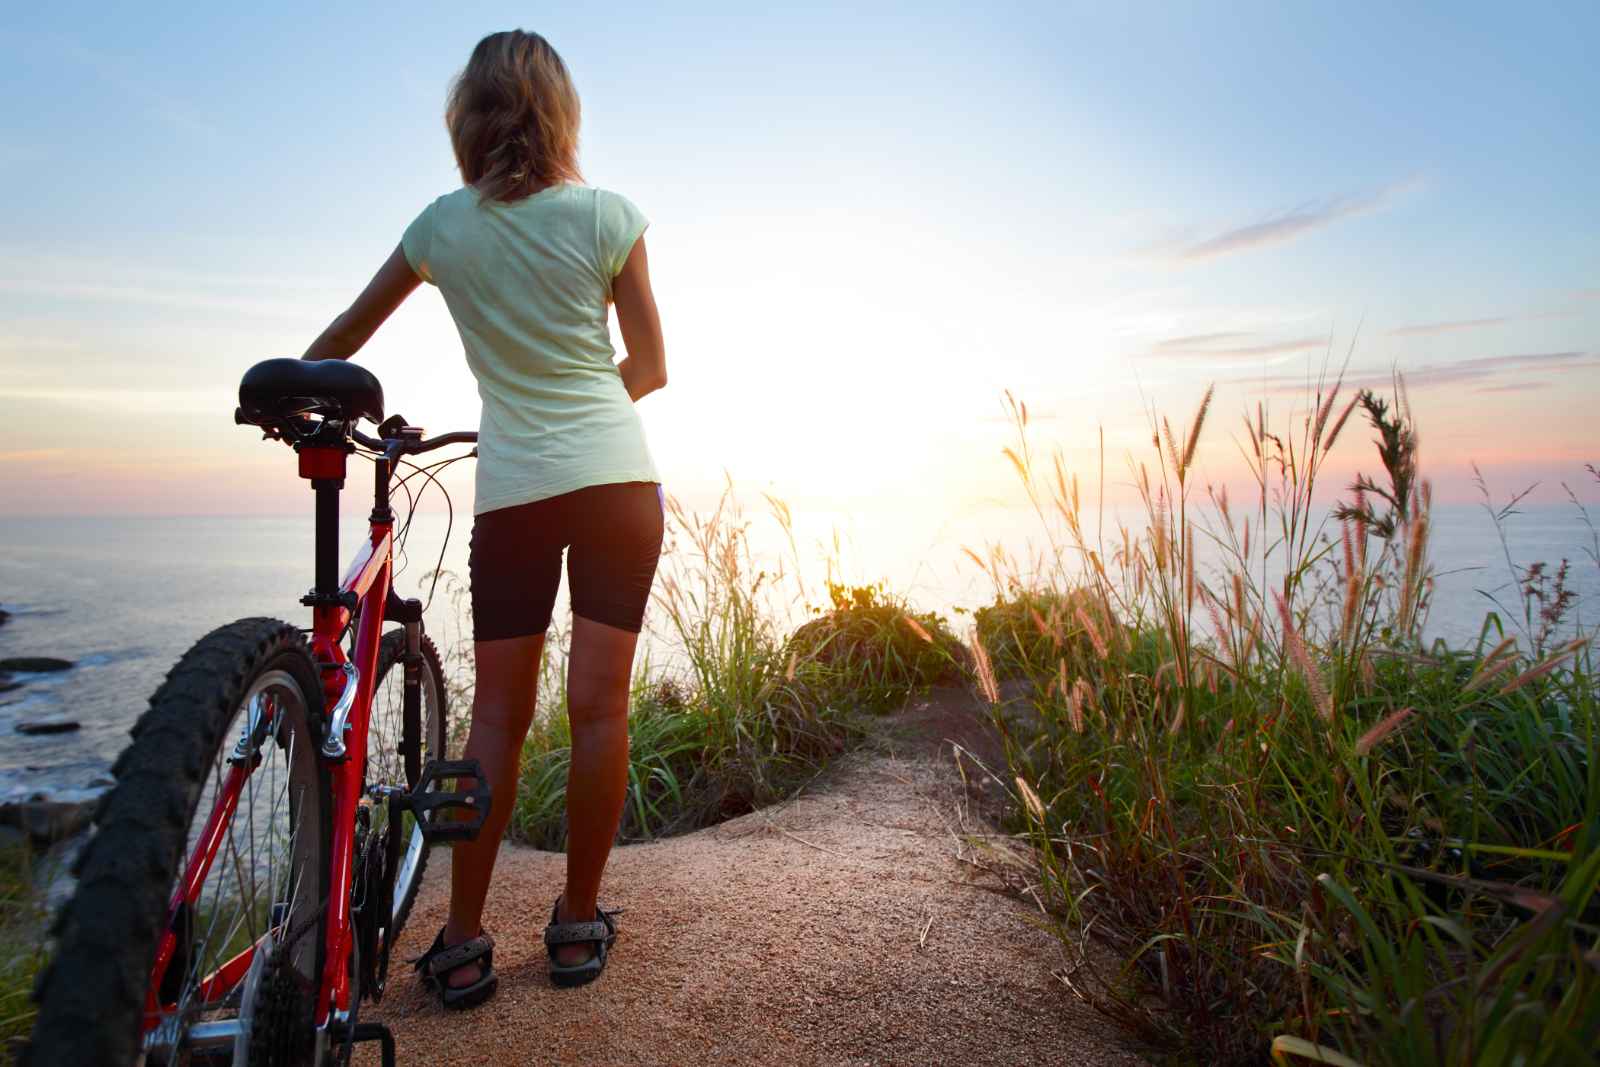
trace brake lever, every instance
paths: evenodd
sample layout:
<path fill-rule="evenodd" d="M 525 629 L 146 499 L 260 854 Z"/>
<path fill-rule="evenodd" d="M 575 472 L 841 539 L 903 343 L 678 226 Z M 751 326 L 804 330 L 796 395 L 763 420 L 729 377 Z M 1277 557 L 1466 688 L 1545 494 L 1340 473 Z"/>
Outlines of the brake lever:
<path fill-rule="evenodd" d="M 379 437 L 385 439 L 397 436 L 400 430 L 409 425 L 403 415 L 395 414 L 380 424 L 377 428 Z"/>

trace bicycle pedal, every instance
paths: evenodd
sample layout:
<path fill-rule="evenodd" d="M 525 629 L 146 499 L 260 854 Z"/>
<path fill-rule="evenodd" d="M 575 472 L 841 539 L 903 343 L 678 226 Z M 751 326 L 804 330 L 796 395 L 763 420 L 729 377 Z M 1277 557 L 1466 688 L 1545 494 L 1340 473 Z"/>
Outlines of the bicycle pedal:
<path fill-rule="evenodd" d="M 365 1042 L 376 1041 L 380 1042 L 380 1054 L 383 1067 L 395 1067 L 396 1059 L 396 1045 L 394 1037 L 384 1024 L 373 1022 L 362 1022 L 357 1024 L 348 1044 L 352 1045 Z"/>
<path fill-rule="evenodd" d="M 412 813 L 423 836 L 430 844 L 475 839 L 484 824 L 491 805 L 491 794 L 478 761 L 474 759 L 456 760 L 429 760 L 424 766 L 414 788 L 408 792 L 389 793 L 390 806 Z M 444 789 L 443 783 L 449 781 L 459 786 L 459 779 L 472 779 L 475 783 L 471 789 Z"/>

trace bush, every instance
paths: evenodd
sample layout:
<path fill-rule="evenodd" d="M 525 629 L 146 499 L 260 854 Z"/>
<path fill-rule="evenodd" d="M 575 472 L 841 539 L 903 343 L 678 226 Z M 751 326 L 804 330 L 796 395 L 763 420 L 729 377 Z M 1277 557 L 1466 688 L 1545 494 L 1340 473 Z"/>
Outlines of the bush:
<path fill-rule="evenodd" d="M 1095 654 L 1091 626 L 1102 639 L 1105 631 L 1119 625 L 1104 605 L 1097 603 L 1087 590 L 1075 589 L 1062 592 L 1047 588 L 1013 588 L 1008 596 L 997 596 L 993 604 L 976 610 L 974 617 L 977 639 L 982 643 L 998 678 L 1023 678 L 1039 683 L 1064 672 L 1076 677 Z"/>
<path fill-rule="evenodd" d="M 888 710 L 918 689 L 943 682 L 952 683 L 962 679 L 966 652 L 940 615 L 916 612 L 902 600 L 885 593 L 881 586 L 848 587 L 830 582 L 827 586 L 832 607 L 801 626 L 790 637 L 783 651 L 792 672 L 800 671 L 835 698 L 851 700 L 873 710 Z"/>

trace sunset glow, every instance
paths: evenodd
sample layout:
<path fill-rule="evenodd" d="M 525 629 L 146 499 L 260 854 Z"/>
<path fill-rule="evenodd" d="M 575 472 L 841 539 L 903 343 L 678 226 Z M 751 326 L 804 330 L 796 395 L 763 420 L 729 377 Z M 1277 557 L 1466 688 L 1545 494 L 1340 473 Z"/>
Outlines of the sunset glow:
<path fill-rule="evenodd" d="M 1304 406 L 1307 383 L 1348 363 L 1349 383 L 1387 385 L 1392 368 L 1405 373 L 1441 498 L 1470 498 L 1472 462 L 1499 486 L 1570 479 L 1592 455 L 1591 406 L 1600 382 L 1600 252 L 1593 240 L 1594 76 L 1579 49 L 1596 28 L 1487 10 L 1412 17 L 1378 6 L 1312 14 L 1263 6 L 1242 36 L 1229 21 L 1157 6 L 1138 14 L 1026 4 L 983 12 L 953 6 L 880 12 L 624 14 L 605 23 L 553 10 L 539 28 L 566 53 L 585 101 L 584 162 L 590 182 L 628 192 L 653 220 L 648 236 L 673 384 L 641 409 L 669 489 L 699 500 L 734 481 L 872 524 L 913 510 L 926 527 L 1015 496 L 1004 461 L 1003 389 L 1029 401 L 1037 434 L 1091 471 L 1102 426 L 1114 475 L 1148 437 L 1148 408 L 1187 414 L 1210 381 L 1219 389 L 1202 462 L 1220 480 L 1239 474 L 1230 433 L 1247 405 Z M 445 86 L 473 39 L 525 11 L 459 5 L 397 13 L 383 22 L 313 9 L 263 25 L 227 12 L 107 16 L 92 33 L 54 9 L 19 16 L 1 38 L 13 111 L 0 163 L 14 208 L 0 271 L 0 509 L 9 514 L 301 512 L 306 503 L 285 456 L 231 423 L 235 381 L 257 359 L 299 352 L 364 283 L 420 207 L 458 182 L 439 118 Z M 384 380 L 391 408 L 434 430 L 474 426 L 477 399 L 442 301 L 424 288 L 359 356 Z"/>

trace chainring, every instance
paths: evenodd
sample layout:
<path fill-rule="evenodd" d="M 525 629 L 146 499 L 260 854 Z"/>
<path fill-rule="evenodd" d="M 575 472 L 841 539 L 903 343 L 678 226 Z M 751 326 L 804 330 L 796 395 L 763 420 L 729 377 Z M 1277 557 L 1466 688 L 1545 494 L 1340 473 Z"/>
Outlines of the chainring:
<path fill-rule="evenodd" d="M 388 854 L 390 833 L 379 834 L 369 833 L 362 835 L 356 874 L 352 887 L 352 922 L 358 942 L 360 988 L 363 994 L 375 1003 L 381 1000 L 386 988 L 390 925 L 392 920 L 392 884 Z"/>

